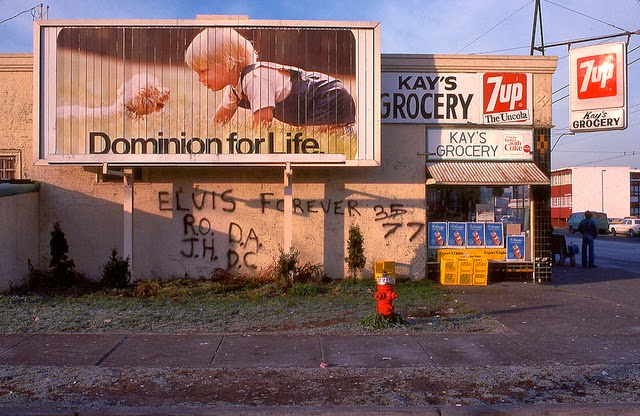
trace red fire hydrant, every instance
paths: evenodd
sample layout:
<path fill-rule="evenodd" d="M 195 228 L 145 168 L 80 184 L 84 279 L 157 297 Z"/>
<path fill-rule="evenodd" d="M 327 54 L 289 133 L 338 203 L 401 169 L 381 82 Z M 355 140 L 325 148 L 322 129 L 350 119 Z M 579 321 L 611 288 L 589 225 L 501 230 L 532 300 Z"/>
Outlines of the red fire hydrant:
<path fill-rule="evenodd" d="M 393 318 L 393 307 L 392 302 L 400 296 L 394 291 L 393 278 L 389 277 L 384 270 L 383 273 L 377 280 L 377 291 L 374 296 L 378 303 L 376 309 L 379 314 L 388 318 Z"/>

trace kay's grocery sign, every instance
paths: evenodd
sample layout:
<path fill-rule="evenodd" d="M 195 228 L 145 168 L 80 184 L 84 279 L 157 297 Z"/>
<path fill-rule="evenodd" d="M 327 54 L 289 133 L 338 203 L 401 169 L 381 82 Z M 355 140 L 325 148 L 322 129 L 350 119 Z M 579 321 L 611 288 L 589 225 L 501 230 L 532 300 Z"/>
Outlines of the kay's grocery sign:
<path fill-rule="evenodd" d="M 514 160 L 521 161 L 533 159 L 532 147 L 533 143 L 532 131 L 523 129 L 476 129 L 446 127 L 442 128 L 429 128 L 427 135 L 427 150 L 429 160 L 464 160 L 468 161 L 487 160 Z"/>
<path fill-rule="evenodd" d="M 475 73 L 403 73 L 387 72 L 382 74 L 381 119 L 386 123 L 467 124 L 532 126 L 532 75 L 527 73 L 507 72 Z"/>
<path fill-rule="evenodd" d="M 570 130 L 573 132 L 615 130 L 621 130 L 627 128 L 627 78 L 626 43 L 621 42 L 570 49 Z"/>

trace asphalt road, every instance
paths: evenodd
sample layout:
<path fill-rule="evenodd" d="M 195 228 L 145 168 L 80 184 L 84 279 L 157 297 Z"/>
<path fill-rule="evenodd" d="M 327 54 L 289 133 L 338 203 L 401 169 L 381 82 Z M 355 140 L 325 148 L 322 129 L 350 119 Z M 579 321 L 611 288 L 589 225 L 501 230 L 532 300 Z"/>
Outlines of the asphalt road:
<path fill-rule="evenodd" d="M 600 235 L 596 240 L 595 245 L 595 263 L 600 267 L 611 269 L 622 270 L 633 273 L 640 274 L 640 238 L 636 237 L 604 235 Z M 567 244 L 572 241 L 581 247 L 581 236 L 577 233 L 566 233 Z M 577 265 L 580 266 L 582 252 L 576 258 Z"/>

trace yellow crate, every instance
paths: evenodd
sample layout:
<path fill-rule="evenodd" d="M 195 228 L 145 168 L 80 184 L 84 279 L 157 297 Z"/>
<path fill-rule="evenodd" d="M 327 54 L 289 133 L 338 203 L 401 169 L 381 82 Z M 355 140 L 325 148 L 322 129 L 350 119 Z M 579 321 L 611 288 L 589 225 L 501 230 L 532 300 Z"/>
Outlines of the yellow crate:
<path fill-rule="evenodd" d="M 374 276 L 376 280 L 384 274 L 382 273 L 386 271 L 387 277 L 391 278 L 395 285 L 396 278 L 395 265 L 395 261 L 389 261 L 379 260 L 374 262 Z"/>
<path fill-rule="evenodd" d="M 458 285 L 459 281 L 458 264 L 459 260 L 454 257 L 443 257 L 440 262 L 440 283 L 444 285 Z"/>
<path fill-rule="evenodd" d="M 476 258 L 478 259 L 474 259 L 474 263 L 473 265 L 474 271 L 477 271 L 484 272 L 488 271 L 488 260 L 485 258 Z"/>
<path fill-rule="evenodd" d="M 460 271 L 459 274 L 459 285 L 470 286 L 474 284 L 474 273 L 472 272 L 464 272 Z"/>
<path fill-rule="evenodd" d="M 474 259 L 469 257 L 462 257 L 458 259 L 458 265 L 459 285 L 472 285 L 473 283 L 474 263 Z"/>
<path fill-rule="evenodd" d="M 475 259 L 474 262 L 473 285 L 482 286 L 486 286 L 488 281 L 488 263 L 487 259 Z"/>
<path fill-rule="evenodd" d="M 473 274 L 473 285 L 476 286 L 486 286 L 488 281 L 488 273 L 484 272 L 478 272 Z"/>
<path fill-rule="evenodd" d="M 457 260 L 459 260 L 458 264 L 458 268 L 460 272 L 467 272 L 472 273 L 474 269 L 474 259 L 469 257 L 461 257 Z"/>

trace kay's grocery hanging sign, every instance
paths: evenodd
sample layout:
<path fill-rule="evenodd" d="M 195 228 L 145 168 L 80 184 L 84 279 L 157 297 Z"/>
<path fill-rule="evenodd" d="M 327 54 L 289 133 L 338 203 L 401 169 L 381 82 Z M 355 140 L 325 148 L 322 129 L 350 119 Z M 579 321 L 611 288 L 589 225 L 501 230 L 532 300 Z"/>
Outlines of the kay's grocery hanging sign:
<path fill-rule="evenodd" d="M 254 21 L 234 20 L 149 21 L 36 21 L 35 82 L 39 159 L 51 163 L 144 165 L 237 164 L 296 162 L 379 165 L 379 99 L 379 88 L 372 80 L 379 79 L 379 27 L 376 23 Z"/>
<path fill-rule="evenodd" d="M 480 73 L 406 73 L 384 72 L 382 76 L 382 97 L 381 101 L 382 121 L 386 123 L 457 124 L 507 125 L 526 126 L 532 125 L 532 75 L 527 73 L 502 72 Z"/>
<path fill-rule="evenodd" d="M 627 128 L 627 78 L 626 45 L 625 41 L 571 49 L 569 54 L 570 60 L 570 128 L 572 132 L 618 130 Z"/>

